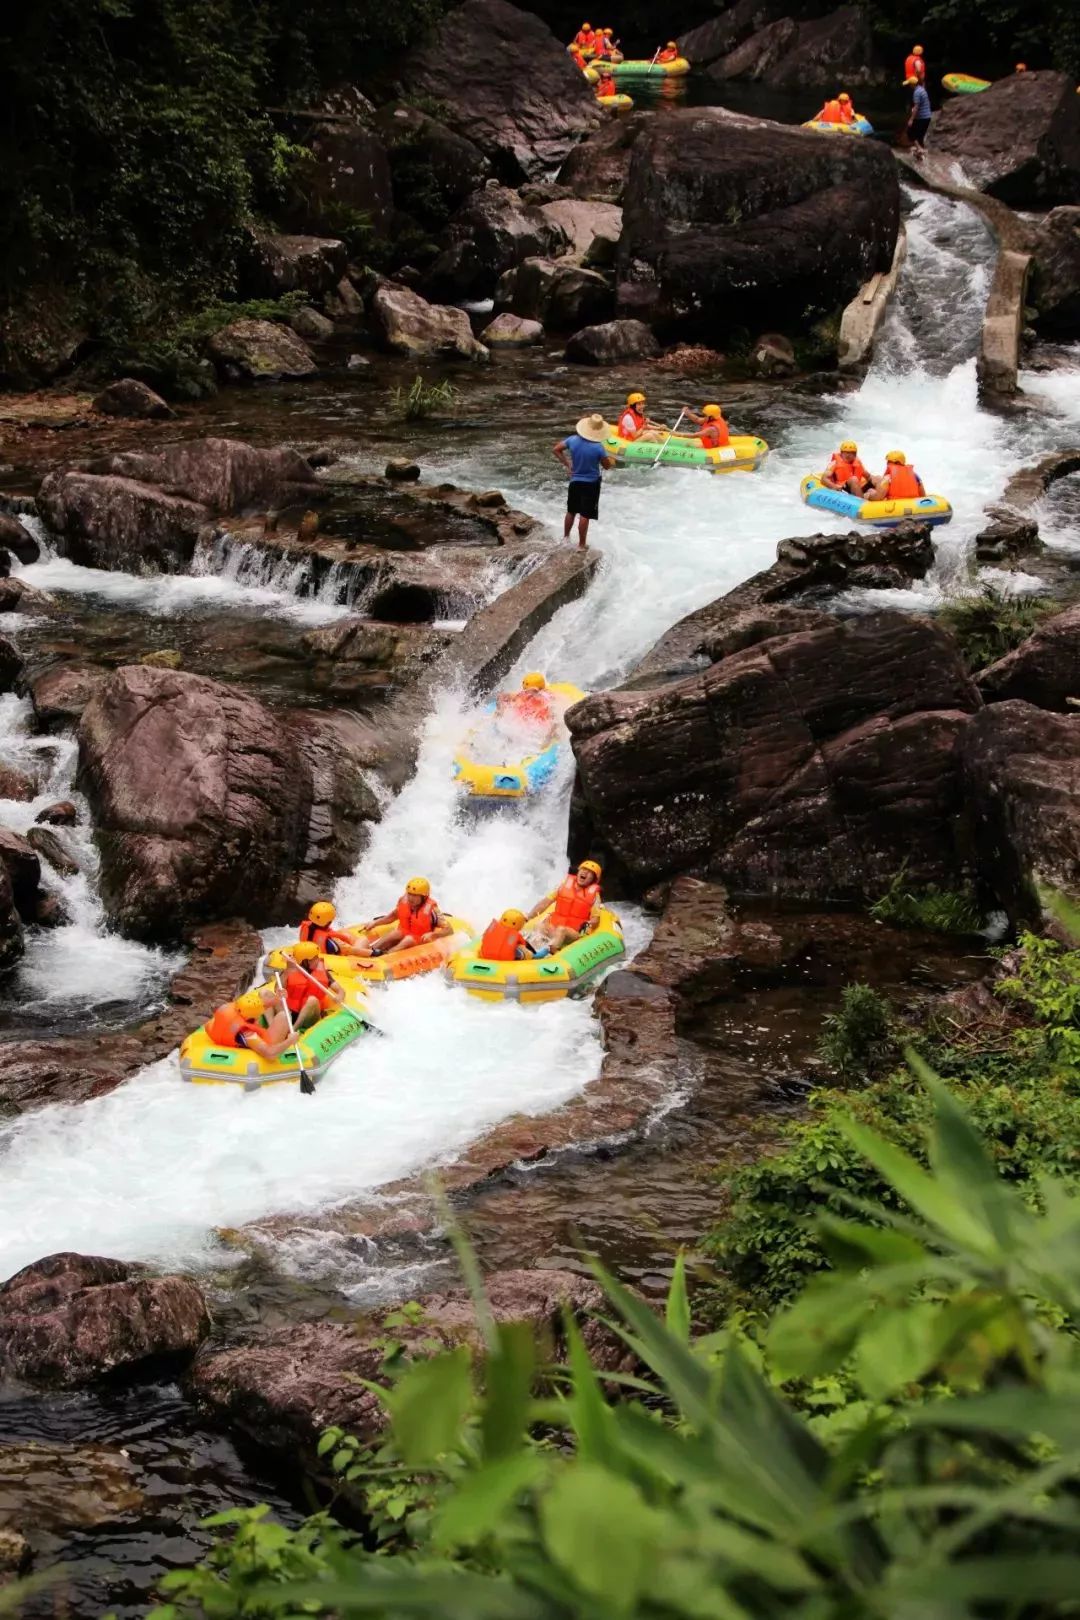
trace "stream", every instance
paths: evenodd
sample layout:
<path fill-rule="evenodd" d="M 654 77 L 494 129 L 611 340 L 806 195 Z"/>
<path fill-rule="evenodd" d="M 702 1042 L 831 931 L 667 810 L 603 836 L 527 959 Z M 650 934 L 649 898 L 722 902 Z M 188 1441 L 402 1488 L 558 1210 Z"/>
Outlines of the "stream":
<path fill-rule="evenodd" d="M 515 1113 L 542 1114 L 573 1098 L 599 1074 L 602 1048 L 587 1000 L 533 1008 L 474 1002 L 431 976 L 372 999 L 388 1039 L 363 1041 L 343 1054 L 311 1103 L 284 1087 L 251 1096 L 180 1084 L 173 1059 L 151 1065 L 110 1095 L 74 1108 L 52 1107 L 0 1124 L 0 1278 L 45 1254 L 69 1248 L 195 1271 L 228 1302 L 231 1269 L 242 1292 L 225 1309 L 287 1314 L 290 1295 L 359 1307 L 430 1285 L 445 1262 L 440 1243 L 381 1248 L 307 1230 L 303 1242 L 282 1241 L 257 1279 L 216 1234 L 279 1212 L 320 1212 L 452 1159 L 489 1127 Z M 937 563 L 928 580 L 905 592 L 860 592 L 854 606 L 931 611 L 965 576 L 970 542 L 1010 474 L 1080 424 L 1080 353 L 1055 371 L 1025 374 L 1027 407 L 992 415 L 977 405 L 974 357 L 995 248 L 980 218 L 961 204 L 921 194 L 909 198 L 907 262 L 868 377 L 852 392 L 757 386 L 732 391 L 732 425 L 762 432 L 773 452 L 759 474 L 715 479 L 633 467 L 608 476 L 593 540 L 605 556 L 595 585 L 540 632 L 510 679 L 533 667 L 591 690 L 617 682 L 672 623 L 772 563 L 777 541 L 833 522 L 800 504 L 798 479 L 850 435 L 874 468 L 894 442 L 955 507 L 952 524 L 936 531 Z M 673 1249 L 707 1225 L 717 1193 L 701 1172 L 761 1115 L 798 1106 L 821 1014 L 835 1004 L 838 984 L 806 997 L 782 992 L 693 1032 L 701 1050 L 646 1140 L 621 1157 L 593 1145 L 485 1195 L 467 1221 L 474 1240 L 491 1264 L 573 1264 L 581 1241 L 650 1291 L 661 1288 Z M 425 723 L 415 776 L 390 804 L 357 868 L 333 896 L 345 920 L 387 907 L 412 871 L 428 874 L 439 904 L 480 926 L 509 904 L 528 907 L 563 874 L 571 760 L 545 797 L 501 817 L 463 818 L 450 775 L 451 753 L 475 711 L 462 693 L 442 692 Z M 278 680 L 276 653 L 300 625 L 322 624 L 349 610 L 331 586 L 313 598 L 287 569 L 255 580 L 239 556 L 227 572 L 147 579 L 88 570 L 50 554 L 19 574 L 61 599 L 73 643 L 106 645 L 118 626 L 154 647 L 212 648 L 246 625 L 266 661 L 250 678 Z M 552 356 L 512 356 L 467 385 L 454 423 L 426 430 L 418 449 L 427 479 L 502 490 L 511 504 L 560 527 L 565 485 L 549 449 L 586 409 L 614 410 L 634 373 L 577 373 Z M 109 934 L 97 895 L 87 822 L 64 833 L 77 841 L 78 877 L 44 876 L 65 901 L 70 923 L 34 943 L 0 1014 L 0 1030 L 110 1024 L 160 997 L 174 959 Z M 368 472 L 402 449 L 402 431 L 380 417 L 380 382 L 362 373 L 302 388 L 219 398 L 199 410 L 198 429 L 269 442 L 363 435 L 351 464 Z M 33 803 L 0 802 L 0 821 L 21 832 L 48 801 L 73 797 L 74 745 L 69 738 L 32 738 L 24 700 L 0 698 L 0 759 L 38 770 L 41 788 Z M 179 1529 L 148 1523 L 141 1552 L 114 1547 L 116 1562 L 157 1568 L 191 1558 L 189 1509 Z M 228 1496 L 236 1465 L 230 1449 L 188 1434 L 194 1478 L 212 1477 L 198 1501 Z M 191 1421 L 163 1395 L 156 1445 L 139 1464 L 146 1479 L 165 1477 Z M 670 419 L 706 385 L 654 372 L 649 409 Z M 945 983 L 948 970 L 922 958 L 893 965 L 896 989 Z M 621 907 L 630 955 L 647 943 L 651 922 L 633 907 Z M 125 1595 L 95 1572 L 95 1601 L 73 1600 L 74 1612 L 90 1614 Z M 25 1433 L 25 1412 L 0 1403 L 0 1439 Z M 76 1562 L 108 1555 L 90 1543 L 66 1550 Z M 0 622 L 4 634 L 36 633 L 14 615 Z M 1071 493 L 1061 499 L 1060 544 L 1069 526 Z"/>

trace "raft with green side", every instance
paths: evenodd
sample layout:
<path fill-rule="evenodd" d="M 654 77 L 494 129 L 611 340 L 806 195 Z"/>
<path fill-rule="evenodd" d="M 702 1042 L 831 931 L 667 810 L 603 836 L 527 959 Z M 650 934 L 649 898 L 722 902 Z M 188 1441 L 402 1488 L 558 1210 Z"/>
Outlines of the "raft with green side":
<path fill-rule="evenodd" d="M 596 977 L 625 954 L 622 926 L 616 914 L 606 907 L 601 907 L 597 927 L 549 956 L 508 962 L 486 960 L 479 955 L 481 939 L 476 938 L 450 958 L 445 971 L 449 980 L 478 999 L 515 1001 L 526 1004 L 547 1002 L 581 994 Z M 549 917 L 552 909 L 548 907 L 542 916 Z"/>
<path fill-rule="evenodd" d="M 768 454 L 769 447 L 765 441 L 755 435 L 731 434 L 729 445 L 715 449 L 708 449 L 702 446 L 697 436 L 676 435 L 664 440 L 629 440 L 613 435 L 605 441 L 605 450 L 620 464 L 677 466 L 702 469 L 715 473 L 756 470 Z"/>
<path fill-rule="evenodd" d="M 660 80 L 684 76 L 690 72 L 690 63 L 686 58 L 680 57 L 671 62 L 663 63 L 640 59 L 627 59 L 620 62 L 611 61 L 604 64 L 617 81 L 624 79 L 655 79 Z M 594 63 L 585 69 L 585 76 L 596 83 L 600 75 L 598 66 Z"/>
<path fill-rule="evenodd" d="M 991 82 L 984 79 L 961 73 L 948 73 L 942 77 L 942 84 L 946 91 L 955 94 L 970 94 L 982 92 L 990 88 Z"/>

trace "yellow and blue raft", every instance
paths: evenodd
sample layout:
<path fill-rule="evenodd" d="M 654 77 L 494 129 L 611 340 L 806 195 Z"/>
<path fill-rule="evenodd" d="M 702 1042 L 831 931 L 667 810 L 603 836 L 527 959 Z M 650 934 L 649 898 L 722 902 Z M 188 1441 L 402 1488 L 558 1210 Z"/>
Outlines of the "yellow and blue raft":
<path fill-rule="evenodd" d="M 948 523 L 953 515 L 951 505 L 945 498 L 937 495 L 928 495 L 885 501 L 867 501 L 847 491 L 836 490 L 824 485 L 819 476 L 811 475 L 801 481 L 801 495 L 804 502 L 813 508 L 830 512 L 838 516 L 879 528 L 893 528 L 907 521 L 918 521 L 934 526 Z"/>
<path fill-rule="evenodd" d="M 480 938 L 475 938 L 451 957 L 445 970 L 449 980 L 477 998 L 488 1000 L 511 1000 L 528 1004 L 560 1000 L 580 993 L 601 973 L 625 955 L 622 927 L 616 913 L 602 906 L 596 928 L 549 956 L 511 961 L 489 961 L 479 956 Z"/>
<path fill-rule="evenodd" d="M 477 752 L 484 751 L 489 734 L 486 728 L 478 727 L 470 731 L 452 764 L 452 774 L 455 781 L 474 800 L 520 799 L 533 795 L 546 786 L 555 771 L 560 751 L 565 745 L 566 737 L 560 721 L 556 720 L 549 738 L 535 753 L 513 761 L 495 761 L 476 758 Z M 546 690 L 560 698 L 563 709 L 581 700 L 586 694 L 571 683 L 548 683 Z M 496 702 L 485 705 L 484 713 L 489 716 L 496 714 Z"/>

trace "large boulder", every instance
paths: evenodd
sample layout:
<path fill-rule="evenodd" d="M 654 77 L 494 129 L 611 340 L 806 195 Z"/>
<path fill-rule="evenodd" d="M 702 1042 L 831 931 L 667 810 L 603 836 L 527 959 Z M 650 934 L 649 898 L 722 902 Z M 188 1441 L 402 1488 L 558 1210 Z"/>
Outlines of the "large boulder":
<path fill-rule="evenodd" d="M 706 70 L 709 76 L 721 80 L 748 80 L 779 88 L 819 87 L 831 91 L 841 84 L 854 88 L 882 83 L 888 74 L 875 47 L 874 35 L 866 12 L 856 6 L 844 6 L 823 17 L 805 20 L 783 17 L 767 23 L 710 64 Z"/>
<path fill-rule="evenodd" d="M 510 348 L 514 349 L 533 346 L 544 340 L 544 329 L 540 322 L 505 312 L 496 316 L 481 333 L 482 340 L 488 348 L 505 349 Z"/>
<path fill-rule="evenodd" d="M 383 232 L 394 202 L 390 162 L 380 132 L 375 128 L 374 109 L 357 91 L 347 88 L 332 94 L 325 103 L 328 118 L 312 125 L 306 138 L 314 161 L 304 169 L 292 203 L 292 216 L 309 227 L 333 232 L 344 218 L 364 217 L 374 232 Z"/>
<path fill-rule="evenodd" d="M 8 552 L 20 562 L 24 564 L 31 564 L 37 561 L 40 555 L 40 548 L 37 541 L 17 517 L 10 513 L 0 512 L 0 548 Z"/>
<path fill-rule="evenodd" d="M 318 717 L 274 714 L 253 697 L 208 678 L 139 664 L 118 669 L 85 709 L 79 728 L 79 781 L 92 807 L 101 859 L 101 892 L 110 920 L 128 935 L 151 940 L 174 939 L 193 923 L 239 914 L 257 923 L 286 919 L 302 900 L 354 864 L 367 829 L 379 810 L 356 765 L 347 727 L 328 739 Z"/>
<path fill-rule="evenodd" d="M 473 141 L 420 110 L 403 104 L 381 109 L 376 122 L 388 152 L 395 207 L 431 231 L 441 229 L 466 199 L 490 177 L 491 165 Z"/>
<path fill-rule="evenodd" d="M 446 234 L 449 242 L 428 270 L 423 283 L 426 293 L 438 302 L 485 298 L 493 292 L 499 275 L 530 256 L 557 256 L 570 245 L 564 229 L 538 208 L 524 203 L 515 191 L 493 181 L 472 195 L 451 221 Z"/>
<path fill-rule="evenodd" d="M 598 125 L 601 117 L 591 90 L 560 43 L 540 19 L 501 0 L 469 0 L 442 19 L 430 42 L 408 58 L 408 91 L 413 98 L 419 92 L 439 101 L 446 124 L 474 143 L 491 160 L 499 177 L 512 184 L 546 174 L 564 160 L 580 138 Z"/>
<path fill-rule="evenodd" d="M 75 724 L 91 699 L 108 680 L 108 672 L 98 667 L 67 664 L 58 664 L 47 667 L 29 681 L 28 689 L 38 731 L 62 731 Z"/>
<path fill-rule="evenodd" d="M 317 368 L 314 358 L 304 342 L 289 327 L 273 321 L 245 318 L 230 323 L 213 334 L 207 342 L 207 350 L 223 375 L 231 381 L 268 382 L 311 375 Z"/>
<path fill-rule="evenodd" d="M 167 493 L 197 502 L 216 515 L 239 514 L 269 505 L 279 506 L 304 495 L 305 487 L 315 483 L 315 473 L 306 459 L 295 450 L 285 447 L 258 448 L 237 440 L 213 437 L 169 444 L 154 450 L 122 452 L 94 465 L 92 471 L 129 478 L 164 489 Z"/>
<path fill-rule="evenodd" d="M 0 980 L 16 966 L 24 951 L 21 920 L 15 906 L 13 887 L 6 864 L 0 859 Z"/>
<path fill-rule="evenodd" d="M 1042 333 L 1067 338 L 1080 337 L 1080 206 L 1054 208 L 1042 221 L 1035 235 L 1030 299 L 1038 313 L 1039 328 Z"/>
<path fill-rule="evenodd" d="M 717 877 L 737 893 L 800 900 L 867 902 L 878 896 L 903 866 L 914 884 L 954 880 L 963 863 L 956 832 L 961 799 L 958 743 L 979 698 L 949 638 L 935 626 L 907 615 L 879 613 L 760 640 L 679 681 L 645 692 L 615 691 L 588 697 L 567 715 L 580 776 L 570 845 L 596 847 L 614 857 L 612 880 L 637 896 L 682 871 Z"/>
<path fill-rule="evenodd" d="M 275 299 L 289 292 L 302 291 L 317 300 L 333 290 L 348 268 L 345 245 L 338 239 L 299 234 L 289 234 L 255 231 L 252 235 L 245 270 L 245 288 L 253 297 Z"/>
<path fill-rule="evenodd" d="M 1075 203 L 1080 185 L 1080 104 L 1074 78 L 1066 73 L 1041 70 L 1011 76 L 998 81 L 982 94 L 952 98 L 933 120 L 928 143 L 936 155 L 958 160 L 968 183 L 1016 207 L 1047 207 L 1057 203 Z"/>
<path fill-rule="evenodd" d="M 411 289 L 386 283 L 378 288 L 372 300 L 372 320 L 387 347 L 394 352 L 417 358 L 457 356 L 470 360 L 487 360 L 488 352 L 473 335 L 468 315 L 462 310 L 442 305 L 433 305 Z"/>
<path fill-rule="evenodd" d="M 12 901 L 17 912 L 25 923 L 33 920 L 40 889 L 41 871 L 39 857 L 27 839 L 4 826 L 0 826 L 0 867 L 5 870 L 9 881 Z"/>
<path fill-rule="evenodd" d="M 162 1359 L 192 1354 L 209 1330 L 209 1317 L 203 1296 L 191 1281 L 175 1276 L 149 1277 L 138 1267 L 119 1261 L 63 1252 L 31 1264 L 0 1286 L 0 1376 L 25 1382 L 69 1386 L 85 1383 L 105 1374 L 133 1370 Z"/>
<path fill-rule="evenodd" d="M 793 8 L 787 0 L 735 0 L 735 4 L 725 8 L 722 12 L 679 36 L 678 42 L 683 54 L 698 68 L 703 68 L 730 53 L 734 48 L 752 35 L 783 16 Z"/>
<path fill-rule="evenodd" d="M 641 321 L 631 319 L 613 321 L 586 327 L 573 334 L 567 341 L 565 353 L 567 359 L 581 364 L 608 365 L 642 359 L 655 359 L 661 352 L 659 343 L 649 327 Z"/>
<path fill-rule="evenodd" d="M 500 279 L 496 292 L 496 308 L 509 310 L 513 314 L 539 321 L 547 330 L 573 331 L 585 325 L 602 321 L 612 312 L 613 294 L 610 284 L 599 272 L 587 270 L 570 262 L 535 257 L 527 259 Z"/>
<path fill-rule="evenodd" d="M 1075 604 L 1063 612 L 1048 618 L 1018 647 L 976 675 L 976 683 L 987 702 L 1018 699 L 1042 708 L 1064 713 L 1075 712 L 1075 705 L 1080 699 L 1080 604 Z"/>
<path fill-rule="evenodd" d="M 618 299 L 620 314 L 636 315 L 660 327 L 662 334 L 718 345 L 736 328 L 803 331 L 823 317 L 835 315 L 870 275 L 890 265 L 899 226 L 899 194 L 895 163 L 887 149 L 866 141 L 825 139 L 816 133 L 711 109 L 681 109 L 643 129 L 634 146 L 624 197 L 624 220 L 618 255 Z"/>
<path fill-rule="evenodd" d="M 574 197 L 568 197 L 541 204 L 541 213 L 564 233 L 568 241 L 571 256 L 579 263 L 598 265 L 613 263 L 622 227 L 622 209 L 614 203 Z"/>
<path fill-rule="evenodd" d="M 1044 914 L 1039 889 L 1044 884 L 1075 899 L 1080 895 L 1080 718 L 1052 714 L 1020 700 L 993 703 L 972 719 L 963 744 L 963 763 L 980 873 L 1001 902 L 1014 926 L 1040 924 Z"/>
<path fill-rule="evenodd" d="M 92 400 L 91 409 L 99 414 L 124 418 L 154 420 L 172 418 L 175 414 L 169 405 L 145 383 L 133 378 L 121 378 L 109 384 Z"/>
<path fill-rule="evenodd" d="M 579 199 L 605 202 L 614 207 L 622 202 L 633 149 L 639 135 L 653 122 L 655 115 L 651 113 L 632 113 L 628 116 L 607 121 L 570 153 L 559 174 L 559 182 Z"/>

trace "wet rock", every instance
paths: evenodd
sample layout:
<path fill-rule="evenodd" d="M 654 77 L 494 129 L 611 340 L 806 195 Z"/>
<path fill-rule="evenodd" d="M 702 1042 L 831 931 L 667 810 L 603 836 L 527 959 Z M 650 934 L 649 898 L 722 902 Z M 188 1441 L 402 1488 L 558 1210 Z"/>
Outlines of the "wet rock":
<path fill-rule="evenodd" d="M 27 565 L 38 561 L 40 554 L 40 548 L 36 539 L 14 515 L 0 511 L 0 547 L 7 551 L 21 563 Z"/>
<path fill-rule="evenodd" d="M 1041 207 L 1075 202 L 1080 181 L 1080 105 L 1074 79 L 1065 73 L 1040 70 L 1003 78 L 978 95 L 954 97 L 935 115 L 928 143 L 935 156 L 958 160 L 969 183 L 1016 208 Z"/>
<path fill-rule="evenodd" d="M 200 532 L 210 516 L 204 507 L 133 479 L 97 476 L 79 471 L 47 475 L 40 493 L 41 511 L 52 530 L 63 540 L 66 552 L 73 560 L 87 566 L 138 572 L 150 569 L 166 573 L 184 572 L 192 560 Z"/>
<path fill-rule="evenodd" d="M 1014 563 L 1020 558 L 1034 555 L 1043 550 L 1035 520 L 1023 517 L 1006 507 L 988 509 L 987 515 L 991 520 L 975 537 L 976 560 L 981 564 Z"/>
<path fill-rule="evenodd" d="M 622 209 L 616 205 L 608 202 L 569 197 L 543 204 L 540 210 L 544 216 L 558 226 L 568 240 L 571 256 L 579 263 L 600 267 L 612 265 L 622 228 Z"/>
<path fill-rule="evenodd" d="M 1051 452 L 1035 463 L 1027 466 L 1011 476 L 1002 495 L 1002 508 L 1014 514 L 1027 512 L 1038 502 L 1052 485 L 1060 479 L 1080 470 L 1080 449 L 1073 448 Z"/>
<path fill-rule="evenodd" d="M 506 674 L 531 641 L 561 608 L 584 594 L 599 564 L 599 553 L 566 546 L 547 555 L 521 579 L 474 614 L 465 628 L 454 638 L 436 671 L 438 683 L 464 686 L 484 694 Z"/>
<path fill-rule="evenodd" d="M 410 95 L 423 94 L 438 100 L 445 124 L 474 143 L 490 159 L 499 177 L 512 184 L 543 175 L 562 163 L 580 138 L 598 125 L 600 117 L 591 91 L 560 42 L 536 16 L 499 0 L 468 0 L 444 18 L 426 45 L 409 56 L 407 80 Z"/>
<path fill-rule="evenodd" d="M 358 353 L 353 353 L 348 356 L 346 364 L 346 369 L 350 371 L 357 371 L 369 367 L 371 363 L 370 359 Z"/>
<path fill-rule="evenodd" d="M 714 79 L 751 81 L 777 88 L 817 87 L 832 92 L 841 84 L 852 88 L 885 83 L 888 77 L 867 14 L 855 6 L 843 6 L 823 17 L 800 21 L 788 16 L 773 19 L 707 66 L 707 74 Z"/>
<path fill-rule="evenodd" d="M 327 295 L 324 301 L 324 307 L 327 313 L 333 320 L 347 324 L 354 324 L 363 318 L 365 308 L 364 301 L 349 277 L 342 277 L 333 293 Z"/>
<path fill-rule="evenodd" d="M 166 419 L 174 417 L 175 413 L 165 401 L 146 384 L 133 378 L 124 378 L 111 383 L 92 400 L 91 409 L 100 414 L 135 419 Z"/>
<path fill-rule="evenodd" d="M 560 172 L 560 182 L 578 198 L 617 204 L 622 202 L 633 149 L 639 136 L 647 127 L 653 115 L 649 113 L 632 113 L 628 116 L 606 121 L 571 152 Z"/>
<path fill-rule="evenodd" d="M 895 164 L 886 148 L 870 141 L 828 141 L 814 133 L 711 109 L 678 109 L 645 127 L 634 143 L 624 197 L 624 216 L 618 258 L 618 312 L 650 321 L 663 337 L 721 346 L 737 326 L 800 333 L 839 311 L 871 275 L 890 266 L 899 226 L 899 191 Z"/>
<path fill-rule="evenodd" d="M 284 447 L 259 448 L 237 440 L 211 437 L 169 444 L 152 451 L 125 452 L 107 458 L 93 468 L 94 473 L 113 474 L 160 488 L 168 493 L 197 503 L 217 515 L 284 505 L 316 481 L 312 467 L 297 451 Z"/>
<path fill-rule="evenodd" d="M 302 339 L 308 342 L 319 342 L 328 340 L 334 333 L 334 323 L 328 317 L 309 307 L 305 306 L 296 311 L 290 318 L 289 323 L 293 331 Z"/>
<path fill-rule="evenodd" d="M 302 291 L 317 299 L 332 291 L 346 272 L 347 254 L 344 244 L 338 239 L 299 234 L 282 234 L 260 231 L 254 232 L 244 272 L 246 294 L 254 298 L 278 299 L 288 292 Z"/>
<path fill-rule="evenodd" d="M 504 312 L 496 317 L 482 332 L 482 341 L 490 348 L 519 348 L 533 346 L 543 341 L 544 330 L 540 322 Z"/>
<path fill-rule="evenodd" d="M 39 894 L 33 917 L 33 923 L 40 928 L 56 928 L 66 926 L 71 920 L 69 911 L 61 897 L 54 892 L 44 890 Z"/>
<path fill-rule="evenodd" d="M 1044 920 L 1039 889 L 1043 884 L 1073 897 L 1080 891 L 1080 718 L 1049 713 L 1023 701 L 993 702 L 971 721 L 963 743 L 963 765 L 980 873 L 987 886 L 996 894 L 1014 926 L 1041 926 Z"/>
<path fill-rule="evenodd" d="M 29 1542 L 20 1532 L 9 1528 L 0 1528 L 0 1588 L 27 1572 L 32 1561 L 32 1554 Z"/>
<path fill-rule="evenodd" d="M 458 301 L 490 296 L 501 274 L 527 258 L 539 256 L 556 257 L 569 246 L 564 229 L 538 208 L 525 204 L 514 190 L 492 181 L 469 197 L 446 229 L 447 244 L 424 276 L 424 291 L 435 302 Z"/>
<path fill-rule="evenodd" d="M 205 1299 L 191 1281 L 175 1276 L 149 1277 L 138 1267 L 119 1261 L 62 1252 L 28 1266 L 0 1286 L 0 1371 L 5 1377 L 31 1383 L 72 1387 L 116 1371 L 131 1372 L 163 1358 L 191 1355 L 210 1329 Z"/>
<path fill-rule="evenodd" d="M 798 369 L 794 348 L 790 340 L 782 334 L 766 333 L 756 340 L 751 349 L 751 364 L 756 375 L 764 377 L 779 377 L 793 374 Z"/>
<path fill-rule="evenodd" d="M 20 916 L 15 906 L 12 881 L 4 860 L 0 857 L 0 979 L 6 976 L 15 966 L 23 954 L 24 944 Z"/>
<path fill-rule="evenodd" d="M 35 781 L 25 773 L 0 760 L 0 800 L 10 800 L 18 802 L 30 802 L 35 796 L 37 790 Z"/>
<path fill-rule="evenodd" d="M 385 476 L 393 482 L 414 482 L 419 480 L 421 476 L 421 469 L 418 464 L 403 458 L 396 458 L 387 463 L 385 470 Z"/>
<path fill-rule="evenodd" d="M 519 316 L 537 320 L 548 330 L 569 331 L 604 320 L 612 311 L 613 295 L 610 283 L 599 273 L 565 262 L 557 262 L 542 258 L 529 258 L 501 278 L 496 291 L 495 306 Z"/>
<path fill-rule="evenodd" d="M 58 835 L 53 831 L 43 826 L 35 825 L 29 829 L 26 835 L 26 841 L 35 852 L 63 877 L 69 877 L 77 875 L 81 869 L 79 863 L 70 853 Z"/>
<path fill-rule="evenodd" d="M 29 693 L 38 729 L 49 732 L 66 729 L 77 722 L 87 704 L 108 679 L 108 673 L 101 668 L 70 665 L 59 665 L 48 668 L 29 682 Z"/>
<path fill-rule="evenodd" d="M 474 142 L 418 109 L 401 104 L 381 109 L 375 121 L 388 153 L 395 207 L 433 231 L 442 228 L 467 197 L 483 184 L 492 170 L 487 159 Z"/>
<path fill-rule="evenodd" d="M 276 1454 L 309 1469 L 316 1467 L 315 1450 L 322 1430 L 334 1423 L 362 1439 L 372 1438 L 384 1428 L 385 1407 L 361 1381 L 379 1380 L 386 1333 L 378 1316 L 365 1327 L 330 1321 L 296 1324 L 239 1349 L 202 1353 L 193 1366 L 189 1380 L 197 1404 L 214 1419 Z M 496 1271 L 485 1277 L 485 1288 L 496 1323 L 530 1322 L 542 1340 L 541 1362 L 559 1359 L 565 1352 L 564 1312 L 570 1310 L 578 1322 L 596 1367 L 613 1371 L 625 1364 L 625 1347 L 598 1319 L 604 1300 L 598 1285 L 571 1273 L 557 1270 Z M 483 1346 L 468 1292 L 460 1288 L 421 1296 L 423 1316 L 417 1324 L 394 1329 L 394 1336 L 420 1353 L 464 1343 L 481 1356 Z"/>
<path fill-rule="evenodd" d="M 981 702 L 949 638 L 935 627 L 904 615 L 880 613 L 761 641 L 677 682 L 647 692 L 612 692 L 588 697 L 567 714 L 579 776 L 570 843 L 607 850 L 628 893 L 642 894 L 660 880 L 684 872 L 717 878 L 738 894 L 861 904 L 876 898 L 904 863 L 914 884 L 955 880 L 963 859 L 955 839 L 962 800 L 958 748 L 970 715 Z"/>
<path fill-rule="evenodd" d="M 415 357 L 457 355 L 470 360 L 487 360 L 488 352 L 473 336 L 467 313 L 462 310 L 431 304 L 413 290 L 384 283 L 376 292 L 372 301 L 372 319 L 387 347 L 395 352 Z"/>
<path fill-rule="evenodd" d="M 79 783 L 91 803 L 101 861 L 102 896 L 111 921 L 128 935 L 151 940 L 177 938 L 189 925 L 238 912 L 255 921 L 286 920 L 296 907 L 297 885 L 335 874 L 344 850 L 358 852 L 369 815 L 377 811 L 346 751 L 332 769 L 325 756 L 322 718 L 311 715 L 284 722 L 253 697 L 203 676 L 127 665 L 113 674 L 84 711 L 79 729 Z M 336 847 L 331 849 L 321 830 L 327 820 L 334 824 Z"/>
<path fill-rule="evenodd" d="M 58 826 L 68 826 L 76 824 L 78 818 L 75 804 L 71 801 L 59 801 L 42 809 L 35 817 L 35 823 L 40 824 Z"/>
<path fill-rule="evenodd" d="M 1029 299 L 1038 312 L 1040 334 L 1067 339 L 1080 337 L 1080 206 L 1054 208 L 1040 223 L 1035 238 Z"/>
<path fill-rule="evenodd" d="M 344 711 L 311 711 L 306 709 L 285 712 L 310 784 L 304 841 L 288 874 L 286 909 L 297 917 L 338 881 L 352 873 L 367 843 L 372 826 L 382 818 L 379 802 L 363 770 L 369 742 L 368 723 L 361 717 Z"/>
<path fill-rule="evenodd" d="M 303 647 L 313 660 L 310 670 L 312 683 L 338 699 L 401 685 L 414 678 L 447 644 L 449 633 L 432 630 L 427 624 L 388 624 L 365 618 L 348 618 L 309 632 L 303 637 Z"/>
<path fill-rule="evenodd" d="M 267 320 L 241 319 L 222 328 L 208 339 L 207 350 L 225 378 L 232 381 L 265 382 L 308 376 L 317 370 L 314 358 L 304 342 L 286 326 Z"/>
<path fill-rule="evenodd" d="M 1080 603 L 1047 619 L 1017 648 L 976 675 L 976 684 L 987 702 L 1016 700 L 1061 713 L 1075 713 L 1075 700 L 1080 700 Z"/>
<path fill-rule="evenodd" d="M 727 8 L 719 15 L 679 36 L 678 43 L 684 55 L 697 67 L 704 68 L 730 53 L 734 48 L 755 33 L 786 15 L 791 9 L 790 0 L 735 0 L 735 4 Z"/>
<path fill-rule="evenodd" d="M 53 1535 L 76 1527 L 85 1529 L 109 1523 L 139 1509 L 145 1501 L 137 1483 L 135 1467 L 124 1452 L 109 1448 L 25 1440 L 0 1444 L 0 1585 L 3 1579 L 5 1538 L 13 1538 L 25 1548 L 24 1562 L 29 1560 L 29 1547 L 17 1530 L 20 1526 L 34 1536 L 42 1532 Z"/>
<path fill-rule="evenodd" d="M 579 363 L 597 365 L 609 365 L 639 359 L 655 359 L 660 353 L 660 344 L 648 326 L 637 320 L 617 320 L 587 327 L 573 334 L 567 341 L 565 353 L 567 359 Z"/>
<path fill-rule="evenodd" d="M 0 826 L 0 865 L 5 868 L 10 881 L 13 903 L 23 921 L 32 920 L 40 883 L 40 863 L 37 855 L 28 840 L 4 826 Z"/>
<path fill-rule="evenodd" d="M 0 636 L 0 692 L 6 692 L 14 689 L 23 668 L 23 659 L 15 647 L 6 637 Z"/>

